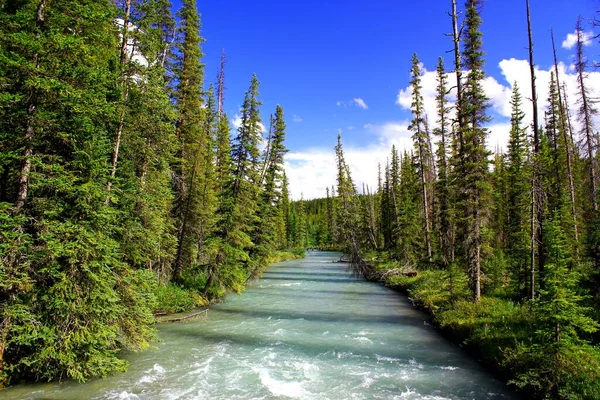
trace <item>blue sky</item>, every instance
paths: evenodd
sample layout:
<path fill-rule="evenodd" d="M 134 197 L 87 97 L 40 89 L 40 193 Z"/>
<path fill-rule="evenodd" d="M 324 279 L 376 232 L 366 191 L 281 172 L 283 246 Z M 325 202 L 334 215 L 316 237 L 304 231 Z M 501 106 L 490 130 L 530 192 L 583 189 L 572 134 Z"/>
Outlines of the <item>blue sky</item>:
<path fill-rule="evenodd" d="M 297 199 L 302 191 L 306 197 L 324 196 L 324 186 L 333 184 L 333 149 L 337 135 L 340 131 L 358 181 L 374 182 L 377 162 L 385 162 L 385 154 L 393 142 L 401 147 L 409 144 L 409 134 L 401 127 L 411 117 L 406 105 L 410 60 L 413 52 L 417 52 L 426 70 L 434 71 L 438 56 L 444 56 L 450 69 L 452 42 L 444 35 L 452 30 L 448 15 L 450 0 L 403 1 L 399 0 L 320 0 L 289 1 L 257 0 L 251 1 L 221 0 L 197 2 L 202 18 L 207 84 L 215 80 L 222 48 L 227 54 L 225 110 L 233 120 L 238 111 L 252 74 L 256 73 L 261 82 L 262 116 L 265 122 L 277 103 L 284 106 L 288 128 L 286 142 L 290 151 L 287 167 L 293 195 Z M 526 88 L 527 64 L 519 61 L 527 58 L 527 38 L 524 0 L 487 0 L 482 9 L 486 70 L 491 79 L 489 83 L 494 128 L 490 140 L 490 147 L 501 146 L 507 118 L 504 110 L 513 80 L 523 81 Z M 537 66 L 542 73 L 549 70 L 552 60 L 550 29 L 554 28 L 559 59 L 565 63 L 564 70 L 568 74 L 573 52 L 564 41 L 569 33 L 573 33 L 577 17 L 591 18 L 600 4 L 594 0 L 531 0 Z M 591 60 L 600 56 L 593 40 L 586 49 Z M 548 80 L 541 76 L 540 87 Z"/>

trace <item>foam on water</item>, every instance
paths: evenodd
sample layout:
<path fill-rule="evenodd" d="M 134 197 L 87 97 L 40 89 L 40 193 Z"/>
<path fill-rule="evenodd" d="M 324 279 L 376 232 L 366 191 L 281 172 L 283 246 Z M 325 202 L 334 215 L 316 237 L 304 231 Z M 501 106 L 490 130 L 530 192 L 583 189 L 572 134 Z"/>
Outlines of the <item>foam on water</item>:
<path fill-rule="evenodd" d="M 306 393 L 301 382 L 289 381 L 281 381 L 272 377 L 268 369 L 260 368 L 253 368 L 253 371 L 257 373 L 259 376 L 261 384 L 265 386 L 273 395 L 289 398 L 305 398 Z"/>

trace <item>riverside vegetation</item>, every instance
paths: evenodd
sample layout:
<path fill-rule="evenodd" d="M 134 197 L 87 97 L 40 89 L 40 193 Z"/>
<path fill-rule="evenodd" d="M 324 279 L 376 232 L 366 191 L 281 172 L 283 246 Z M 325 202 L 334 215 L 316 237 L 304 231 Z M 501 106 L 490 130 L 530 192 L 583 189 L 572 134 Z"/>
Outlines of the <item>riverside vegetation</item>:
<path fill-rule="evenodd" d="M 258 149 L 263 138 L 258 79 L 254 75 L 241 105 L 241 126 L 232 134 L 228 116 L 223 112 L 225 54 L 215 86 L 205 87 L 200 20 L 194 0 L 185 0 L 177 15 L 172 14 L 169 0 L 13 0 L 0 3 L 0 387 L 23 380 L 86 379 L 124 370 L 127 363 L 118 356 L 120 351 L 145 349 L 154 338 L 154 313 L 175 312 L 216 301 L 229 291 L 239 292 L 271 262 L 301 256 L 304 250 L 302 210 L 290 203 L 283 166 L 285 130 L 284 111 L 279 105 L 272 115 L 264 152 Z"/>
<path fill-rule="evenodd" d="M 453 0 L 451 17 L 454 34 L 454 70 L 447 74 L 441 57 L 437 66 L 437 115 L 425 115 L 421 83 L 422 67 L 416 54 L 412 57 L 411 70 L 413 151 L 401 153 L 393 147 L 387 164 L 379 169 L 376 188 L 364 186 L 359 194 L 344 156 L 340 136 L 335 151 L 337 163 L 337 184 L 326 192 L 327 197 L 306 203 L 310 247 L 339 248 L 348 253 L 357 273 L 408 293 L 413 302 L 429 311 L 436 325 L 532 399 L 600 399 L 600 353 L 598 332 L 600 317 L 600 214 L 598 206 L 598 136 L 593 116 L 597 114 L 586 79 L 581 20 L 577 22 L 578 34 L 575 59 L 578 83 L 577 116 L 572 117 L 556 64 L 551 79 L 542 125 L 538 117 L 534 67 L 531 68 L 534 116 L 529 132 L 522 98 L 517 85 L 513 85 L 510 138 L 506 152 L 489 153 L 486 146 L 489 101 L 483 92 L 484 66 L 480 0 L 466 0 L 463 22 Z M 528 0 L 522 20 L 529 25 L 530 65 L 534 65 Z M 434 136 L 437 142 L 435 152 L 432 144 Z M 450 80 L 459 84 L 451 88 Z M 451 103 L 450 92 L 456 93 Z"/>

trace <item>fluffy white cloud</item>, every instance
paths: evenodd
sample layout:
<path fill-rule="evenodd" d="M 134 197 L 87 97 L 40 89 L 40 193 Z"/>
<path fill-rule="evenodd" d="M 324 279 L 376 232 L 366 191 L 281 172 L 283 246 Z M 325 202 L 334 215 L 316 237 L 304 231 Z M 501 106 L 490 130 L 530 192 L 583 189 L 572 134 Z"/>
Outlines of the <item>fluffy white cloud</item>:
<path fill-rule="evenodd" d="M 291 197 L 296 200 L 300 199 L 301 194 L 306 199 L 326 197 L 326 187 L 331 187 L 336 181 L 336 162 L 333 146 L 328 149 L 315 149 L 299 152 L 288 153 L 285 158 L 285 167 L 289 182 Z M 368 184 L 371 189 L 376 184 L 378 164 L 385 165 L 390 149 L 387 145 L 373 145 L 366 148 L 358 148 L 344 147 L 344 153 L 346 161 L 350 167 L 351 175 L 361 192 L 363 183 Z"/>
<path fill-rule="evenodd" d="M 368 107 L 365 101 L 361 98 L 354 98 L 353 101 L 354 104 L 358 107 L 365 110 L 369 108 Z"/>
<path fill-rule="evenodd" d="M 297 115 L 293 115 L 293 121 L 296 122 L 302 122 L 303 120 L 303 118 Z"/>
<path fill-rule="evenodd" d="M 237 114 L 236 113 L 235 117 L 230 120 L 230 122 L 234 129 L 237 130 L 241 125 L 241 116 Z M 259 125 L 260 129 L 263 134 L 267 132 L 267 130 L 264 124 L 263 123 L 259 123 Z"/>
<path fill-rule="evenodd" d="M 350 167 L 352 176 L 359 190 L 362 191 L 363 184 L 368 185 L 371 189 L 377 184 L 378 164 L 384 169 L 391 150 L 391 146 L 395 145 L 400 152 L 412 149 L 411 133 L 407 129 L 408 121 L 395 121 L 376 125 L 370 123 L 363 126 L 364 130 L 375 138 L 376 142 L 369 146 L 360 148 L 344 146 L 344 153 L 346 161 Z M 293 199 L 299 199 L 302 193 L 305 199 L 324 197 L 326 192 L 325 190 L 336 182 L 336 164 L 334 151 L 335 139 L 331 137 L 331 148 L 319 148 L 298 152 L 291 152 L 286 155 L 285 162 L 286 173 L 290 183 L 290 192 Z"/>
<path fill-rule="evenodd" d="M 495 150 L 498 146 L 502 149 L 506 147 L 510 125 L 509 120 L 511 111 L 510 100 L 515 81 L 523 98 L 522 108 L 526 115 L 525 121 L 528 125 L 533 118 L 532 96 L 529 65 L 528 61 L 512 58 L 503 60 L 498 65 L 504 79 L 500 81 L 488 75 L 483 83 L 483 88 L 490 102 L 492 120 L 488 127 L 491 132 L 487 143 L 490 150 Z M 577 106 L 575 100 L 578 96 L 577 77 L 572 68 L 560 62 L 558 66 L 561 85 L 565 86 L 571 114 L 575 114 Z M 536 68 L 536 76 L 538 104 L 538 113 L 542 124 L 549 94 L 549 84 L 551 74 L 554 70 L 554 66 L 544 69 Z M 431 116 L 436 114 L 435 94 L 436 80 L 436 72 L 424 70 L 422 78 L 422 91 L 426 113 Z M 405 110 L 410 110 L 412 91 L 409 86 L 399 90 L 396 103 Z M 600 72 L 588 72 L 587 77 L 588 88 L 600 88 Z M 456 82 L 455 74 L 448 74 L 448 87 L 456 87 Z M 450 101 L 455 102 L 455 91 L 449 94 Z M 430 123 L 435 126 L 435 122 L 431 117 Z"/>
<path fill-rule="evenodd" d="M 368 109 L 368 106 L 364 100 L 364 99 L 357 97 L 358 98 L 354 98 L 350 101 L 337 101 L 335 106 L 347 108 L 350 107 L 356 107 L 360 108 L 364 110 Z"/>
<path fill-rule="evenodd" d="M 577 41 L 577 31 L 573 32 L 574 33 L 569 33 L 562 43 L 562 47 L 566 49 L 572 49 L 576 45 Z M 580 31 L 582 43 L 585 46 L 589 46 L 593 37 L 593 32 L 586 32 Z"/>

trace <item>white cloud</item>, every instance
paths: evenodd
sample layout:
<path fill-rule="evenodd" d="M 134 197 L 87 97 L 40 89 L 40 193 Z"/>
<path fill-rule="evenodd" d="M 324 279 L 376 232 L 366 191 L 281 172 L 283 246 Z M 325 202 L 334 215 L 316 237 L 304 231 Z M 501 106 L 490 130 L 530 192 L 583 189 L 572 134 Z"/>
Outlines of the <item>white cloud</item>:
<path fill-rule="evenodd" d="M 412 149 L 411 133 L 407 129 L 408 121 L 394 121 L 380 124 L 367 124 L 363 126 L 366 132 L 376 138 L 376 142 L 366 147 L 352 147 L 344 145 L 344 154 L 351 171 L 352 177 L 361 192 L 363 183 L 372 190 L 377 183 L 378 163 L 384 169 L 391 151 L 391 146 L 395 145 L 400 152 Z M 330 148 L 317 148 L 304 151 L 288 153 L 285 158 L 286 173 L 289 180 L 292 199 L 299 199 L 302 192 L 305 199 L 325 197 L 325 190 L 336 182 L 336 169 L 334 149 L 335 140 L 332 136 Z"/>
<path fill-rule="evenodd" d="M 301 192 L 305 199 L 320 198 L 325 197 L 327 187 L 331 187 L 336 181 L 336 162 L 333 146 L 335 142 L 332 137 L 332 144 L 331 148 L 309 150 L 300 152 L 292 152 L 287 154 L 285 160 L 286 173 L 288 177 L 291 197 L 296 200 L 300 199 Z M 366 148 L 358 148 L 344 147 L 345 158 L 350 168 L 352 177 L 361 192 L 363 183 L 368 184 L 371 189 L 376 185 L 378 162 L 384 167 L 391 148 L 386 145 L 373 145 Z"/>
<path fill-rule="evenodd" d="M 294 115 L 293 117 L 293 121 L 296 122 L 301 122 L 303 121 L 302 117 L 298 116 L 299 115 Z"/>
<path fill-rule="evenodd" d="M 358 107 L 365 110 L 369 108 L 368 107 L 365 101 L 361 98 L 354 98 L 353 101 L 354 104 Z"/>
<path fill-rule="evenodd" d="M 231 119 L 230 122 L 234 129 L 237 130 L 241 125 L 241 116 L 237 114 L 235 114 L 234 118 Z M 264 124 L 261 122 L 259 125 L 262 135 L 263 134 L 267 132 L 267 130 Z"/>
<path fill-rule="evenodd" d="M 499 80 L 488 75 L 483 83 L 483 88 L 490 102 L 490 112 L 492 119 L 488 126 L 490 133 L 487 143 L 489 150 L 494 151 L 497 147 L 506 148 L 509 128 L 509 120 L 511 111 L 510 100 L 515 81 L 518 86 L 523 99 L 522 110 L 526 113 L 525 124 L 530 124 L 533 119 L 532 97 L 529 65 L 528 61 L 513 58 L 502 60 L 498 65 L 504 79 Z M 424 70 L 422 78 L 422 91 L 424 99 L 424 107 L 432 126 L 435 125 L 436 106 L 435 102 L 436 72 Z M 538 113 L 540 120 L 540 125 L 544 123 L 544 114 L 549 94 L 549 83 L 551 73 L 555 68 L 551 66 L 546 69 L 536 68 L 536 88 L 538 100 Z M 566 85 L 570 109 L 574 116 L 576 110 L 577 86 L 577 79 L 573 69 L 563 63 L 559 63 L 560 83 Z M 396 102 L 401 108 L 410 111 L 412 91 L 409 86 L 399 90 Z M 588 88 L 595 88 L 600 87 L 600 72 L 588 72 Z M 448 74 L 448 87 L 456 87 L 455 74 Z M 455 101 L 455 91 L 452 91 L 449 96 L 451 103 Z"/>
<path fill-rule="evenodd" d="M 577 31 L 568 34 L 562 43 L 562 47 L 566 49 L 572 49 L 576 45 L 577 41 Z M 588 46 L 591 44 L 593 36 L 593 32 L 580 32 L 581 36 L 582 43 L 584 46 Z"/>

